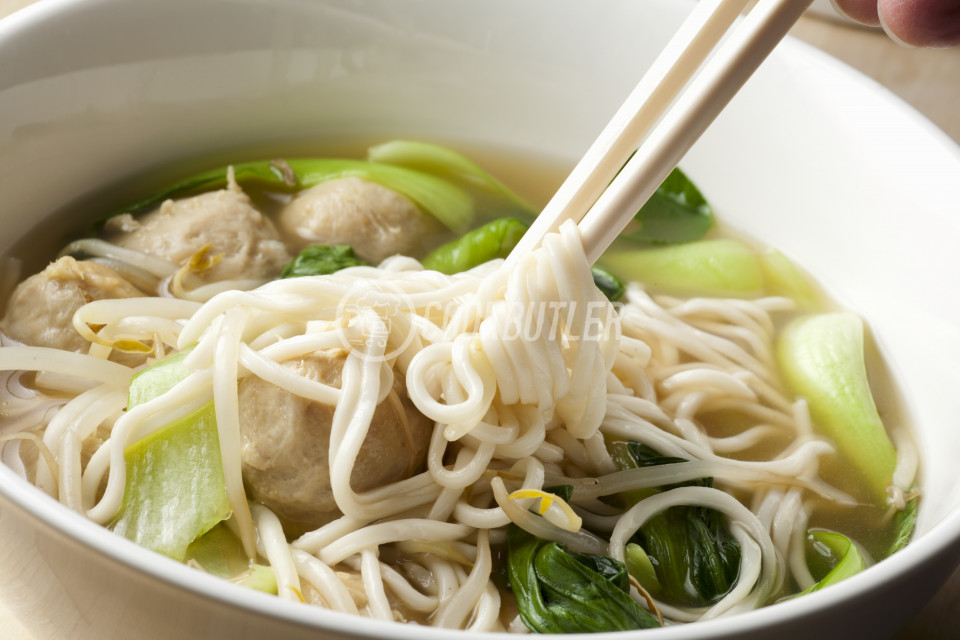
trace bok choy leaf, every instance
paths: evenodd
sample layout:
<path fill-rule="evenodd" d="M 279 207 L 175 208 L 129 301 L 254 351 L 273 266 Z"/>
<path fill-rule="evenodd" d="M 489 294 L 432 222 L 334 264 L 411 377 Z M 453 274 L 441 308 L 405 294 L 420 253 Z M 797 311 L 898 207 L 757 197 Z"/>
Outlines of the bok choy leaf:
<path fill-rule="evenodd" d="M 305 248 L 289 263 L 283 269 L 279 277 L 281 279 L 304 276 L 327 275 L 349 267 L 364 265 L 368 264 L 357 257 L 351 246 L 341 245 L 312 245 Z"/>
<path fill-rule="evenodd" d="M 633 564 L 644 570 L 634 575 L 646 589 L 671 602 L 688 606 L 708 606 L 720 600 L 738 581 L 740 566 L 740 548 L 720 512 L 708 508 L 692 506 L 674 506 L 648 519 L 632 538 L 632 542 L 641 548 L 633 550 Z M 636 442 L 613 441 L 609 445 L 613 459 L 622 468 L 635 468 L 687 462 L 683 459 L 662 455 L 649 447 Z M 622 496 L 629 506 L 655 493 L 658 489 L 625 492 Z M 712 478 L 703 478 L 677 485 L 664 486 L 658 490 L 667 490 L 676 486 L 712 486 Z M 646 566 L 647 562 L 653 567 L 657 581 L 651 581 Z"/>
<path fill-rule="evenodd" d="M 798 596 L 814 592 L 837 583 L 854 575 L 865 569 L 869 563 L 855 543 L 846 536 L 835 532 L 819 530 L 813 530 L 808 532 L 807 538 L 811 571 L 815 577 L 822 576 L 818 582 L 798 594 Z"/>
<path fill-rule="evenodd" d="M 505 259 L 516 245 L 528 228 L 527 224 L 514 218 L 500 218 L 471 231 L 460 237 L 435 249 L 425 256 L 421 262 L 425 268 L 447 274 L 452 274 L 468 270 L 494 259 Z M 591 272 L 595 283 L 608 299 L 614 302 L 621 298 L 625 290 L 625 285 L 616 275 L 600 267 L 592 267 Z"/>
<path fill-rule="evenodd" d="M 622 298 L 626 290 L 626 285 L 620 278 L 608 270 L 602 267 L 595 265 L 591 267 L 591 273 L 595 284 L 606 297 L 612 302 L 616 302 Z"/>
<path fill-rule="evenodd" d="M 651 197 L 641 208 L 634 217 L 634 222 L 620 235 L 635 241 L 658 244 L 684 243 L 700 239 L 710 230 L 714 219 L 712 208 L 696 186 L 679 168 L 675 168 L 660 185 Z"/>
<path fill-rule="evenodd" d="M 601 263 L 629 281 L 637 281 L 654 290 L 679 295 L 698 295 L 752 298 L 764 293 L 764 275 L 757 256 L 750 247 L 733 239 L 705 239 L 688 243 L 644 248 L 633 243 L 621 241 L 616 243 L 601 256 Z"/>
<path fill-rule="evenodd" d="M 586 633 L 651 628 L 660 626 L 656 618 L 633 600 L 628 593 L 628 581 L 625 567 L 614 559 L 588 554 L 571 553 L 556 543 L 540 539 L 512 524 L 508 530 L 507 537 L 509 577 L 521 618 L 530 629 L 539 633 Z"/>
<path fill-rule="evenodd" d="M 500 218 L 471 231 L 458 238 L 435 249 L 425 256 L 421 262 L 425 268 L 450 275 L 468 270 L 492 260 L 506 258 L 528 228 L 526 224 L 514 218 Z"/>
<path fill-rule="evenodd" d="M 912 538 L 916 525 L 918 513 L 919 501 L 919 496 L 914 496 L 906 502 L 905 508 L 895 514 L 893 520 L 894 526 L 895 538 L 887 552 L 887 556 L 891 555 L 904 548 Z"/>
<path fill-rule="evenodd" d="M 870 389 L 864 354 L 864 328 L 862 320 L 851 312 L 836 312 L 804 316 L 793 321 L 783 330 L 776 345 L 779 364 L 788 385 L 794 393 L 807 400 L 815 428 L 834 441 L 840 454 L 866 483 L 872 502 L 879 506 L 887 506 L 887 489 L 891 482 L 897 459 L 897 454 L 878 412 Z"/>
<path fill-rule="evenodd" d="M 185 418 L 175 421 L 143 439 L 127 447 L 125 457 L 127 471 L 125 491 L 121 508 L 111 527 L 117 533 L 147 548 L 182 561 L 190 544 L 231 514 L 222 471 L 220 451 L 214 408 L 212 402 Z M 128 407 L 132 408 L 164 393 L 189 375 L 190 371 L 182 362 L 187 353 L 181 352 L 158 362 L 135 376 L 131 384 Z"/>
<path fill-rule="evenodd" d="M 251 563 L 245 553 L 239 540 L 223 523 L 217 525 L 189 545 L 184 561 L 210 574 L 244 586 L 276 595 L 278 591 L 276 577 L 271 567 Z"/>
<path fill-rule="evenodd" d="M 387 164 L 425 173 L 447 180 L 465 190 L 478 202 L 479 207 L 491 217 L 519 217 L 530 223 L 537 213 L 532 206 L 471 160 L 461 154 L 443 146 L 417 141 L 395 140 L 369 148 L 367 159 L 371 162 Z"/>

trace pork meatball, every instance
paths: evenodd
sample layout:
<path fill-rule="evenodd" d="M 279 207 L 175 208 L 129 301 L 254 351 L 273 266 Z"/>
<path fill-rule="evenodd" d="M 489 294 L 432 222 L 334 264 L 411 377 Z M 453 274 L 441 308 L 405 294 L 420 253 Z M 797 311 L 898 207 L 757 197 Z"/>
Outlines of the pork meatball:
<path fill-rule="evenodd" d="M 72 326 L 73 315 L 80 307 L 94 300 L 140 297 L 145 295 L 110 268 L 92 261 L 78 261 L 68 256 L 61 258 L 47 266 L 43 271 L 28 278 L 19 284 L 8 302 L 6 313 L 0 323 L 0 330 L 7 336 L 25 344 L 84 353 L 90 344 Z"/>
<path fill-rule="evenodd" d="M 295 529 L 304 530 L 319 527 L 341 515 L 332 495 L 328 455 L 334 407 L 302 398 L 254 376 L 241 380 L 239 387 L 241 454 L 243 477 L 252 498 L 268 507 Z M 432 422 L 420 413 L 406 396 L 401 376 L 396 375 L 392 392 L 376 407 L 366 439 L 360 449 L 351 477 L 351 485 L 355 491 L 365 491 L 407 478 L 422 470 L 432 430 Z M 302 376 L 339 388 L 346 354 L 342 349 L 313 354 L 310 358 L 287 361 L 283 365 Z"/>
<path fill-rule="evenodd" d="M 361 259 L 374 264 L 396 254 L 411 255 L 420 249 L 424 237 L 439 231 L 436 221 L 404 196 L 379 184 L 352 177 L 324 182 L 302 192 L 282 209 L 280 223 L 283 230 L 301 248 L 311 244 L 349 245 Z"/>
<path fill-rule="evenodd" d="M 212 267 L 195 275 L 205 284 L 227 280 L 261 280 L 274 279 L 288 262 L 290 257 L 273 224 L 254 208 L 248 196 L 235 184 L 231 184 L 228 188 L 178 200 L 166 200 L 160 207 L 135 219 L 126 216 L 122 225 L 113 225 L 121 231 L 108 239 L 115 244 L 182 265 L 208 245 L 210 256 L 221 256 Z"/>

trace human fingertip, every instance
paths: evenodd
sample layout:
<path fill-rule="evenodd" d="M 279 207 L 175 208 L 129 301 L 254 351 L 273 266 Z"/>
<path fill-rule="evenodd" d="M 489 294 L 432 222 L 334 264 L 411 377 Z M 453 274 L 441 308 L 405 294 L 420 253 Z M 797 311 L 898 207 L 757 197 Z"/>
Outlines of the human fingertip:
<path fill-rule="evenodd" d="M 888 38 L 902 47 L 907 48 L 916 48 L 920 45 L 913 44 L 903 39 L 896 31 L 896 25 L 891 26 L 882 8 L 878 13 L 879 16 L 880 26 L 883 30 Z"/>
<path fill-rule="evenodd" d="M 880 21 L 877 0 L 830 0 L 833 9 L 842 16 L 859 23 L 870 26 L 880 26 Z"/>
<path fill-rule="evenodd" d="M 960 4 L 950 0 L 879 0 L 878 5 L 878 14 L 881 26 L 891 39 L 904 47 L 945 48 L 960 44 Z"/>

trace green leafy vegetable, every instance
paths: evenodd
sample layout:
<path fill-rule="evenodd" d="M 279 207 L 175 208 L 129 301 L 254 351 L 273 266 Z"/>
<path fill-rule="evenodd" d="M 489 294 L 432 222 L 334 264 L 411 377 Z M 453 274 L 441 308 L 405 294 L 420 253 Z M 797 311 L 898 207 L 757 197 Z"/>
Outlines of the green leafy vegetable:
<path fill-rule="evenodd" d="M 245 553 L 239 539 L 222 523 L 215 526 L 190 544 L 185 555 L 185 561 L 196 563 L 205 571 L 219 577 L 230 578 L 243 572 L 249 568 L 250 562 Z"/>
<path fill-rule="evenodd" d="M 613 441 L 611 444 L 617 452 L 617 461 L 627 465 L 627 468 L 654 466 L 687 462 L 684 458 L 663 455 L 647 445 L 633 441 Z M 668 485 L 664 488 L 672 488 L 676 486 L 711 486 L 709 479 L 704 479 L 676 485 Z M 624 452 L 630 458 L 624 459 Z"/>
<path fill-rule="evenodd" d="M 368 161 L 398 166 L 436 176 L 449 181 L 466 190 L 482 205 L 477 208 L 484 210 L 491 217 L 518 216 L 530 223 L 537 213 L 530 205 L 470 159 L 446 147 L 418 141 L 397 140 L 371 147 L 368 151 Z"/>
<path fill-rule="evenodd" d="M 887 488 L 891 482 L 897 455 L 877 410 L 870 390 L 864 355 L 864 328 L 861 319 L 853 313 L 838 312 L 805 316 L 790 323 L 781 334 L 777 344 L 777 356 L 786 381 L 794 393 L 806 399 L 816 428 L 835 442 L 840 454 L 866 482 L 872 501 L 879 506 L 886 506 Z"/>
<path fill-rule="evenodd" d="M 593 266 L 591 270 L 594 282 L 600 290 L 611 302 L 615 302 L 621 299 L 625 292 L 626 287 L 623 281 L 618 277 L 603 267 Z"/>
<path fill-rule="evenodd" d="M 366 265 L 367 263 L 356 257 L 352 247 L 344 245 L 312 245 L 302 250 L 291 262 L 286 265 L 279 277 L 282 279 L 295 277 L 331 274 L 349 267 Z"/>
<path fill-rule="evenodd" d="M 629 592 L 629 576 L 625 564 L 607 556 L 595 554 L 582 553 L 570 550 L 562 550 L 582 565 L 593 571 L 618 588 L 625 592 Z"/>
<path fill-rule="evenodd" d="M 435 249 L 425 256 L 422 263 L 425 268 L 448 274 L 463 272 L 492 260 L 506 258 L 529 227 L 521 221 L 513 218 L 500 218 L 471 231 L 457 239 Z"/>
<path fill-rule="evenodd" d="M 760 296 L 764 291 L 764 281 L 758 258 L 751 248 L 740 242 L 729 239 L 713 239 L 668 246 L 647 248 L 623 241 L 616 243 L 604 253 L 601 259 L 602 263 L 629 281 L 638 281 L 653 289 L 676 294 L 742 297 L 746 298 Z"/>
<path fill-rule="evenodd" d="M 800 309 L 811 311 L 818 308 L 820 304 L 819 294 L 815 288 L 800 270 L 786 256 L 774 249 L 770 248 L 761 252 L 758 257 L 763 274 L 767 293 L 774 295 L 788 297 L 795 301 Z"/>
<path fill-rule="evenodd" d="M 707 606 L 720 600 L 736 583 L 739 576 L 740 560 L 739 546 L 727 527 L 722 515 L 715 510 L 702 507 L 676 506 L 652 517 L 641 527 L 634 538 L 647 554 L 654 567 L 662 595 L 667 600 L 692 606 Z"/>
<path fill-rule="evenodd" d="M 527 224 L 514 218 L 500 218 L 471 231 L 460 237 L 435 249 L 425 256 L 421 262 L 425 268 L 447 274 L 460 273 L 495 259 L 505 259 L 516 245 L 528 228 Z M 602 267 L 592 267 L 591 271 L 596 284 L 609 300 L 616 301 L 621 298 L 625 290 L 625 284 L 615 275 Z"/>
<path fill-rule="evenodd" d="M 886 555 L 891 555 L 904 548 L 912 538 L 916 525 L 918 513 L 919 501 L 919 497 L 915 496 L 907 501 L 904 509 L 896 513 L 893 520 L 894 524 L 895 538 Z"/>
<path fill-rule="evenodd" d="M 634 217 L 635 223 L 620 235 L 635 241 L 662 244 L 682 243 L 701 239 L 710 229 L 714 220 L 712 208 L 694 184 L 679 168 L 675 168 Z"/>
<path fill-rule="evenodd" d="M 543 491 L 555 495 L 566 502 L 571 500 L 573 492 L 573 485 L 554 485 L 556 486 L 545 487 Z"/>
<path fill-rule="evenodd" d="M 621 469 L 639 468 L 645 466 L 651 466 L 687 462 L 683 458 L 664 456 L 647 446 L 637 442 L 617 440 L 608 441 L 607 447 L 616 465 Z M 663 490 L 655 487 L 639 489 L 623 492 L 620 496 L 626 506 L 630 506 Z"/>
<path fill-rule="evenodd" d="M 294 158 L 286 160 L 256 161 L 231 165 L 238 185 L 253 183 L 284 191 L 293 192 L 335 179 L 353 177 L 380 184 L 405 196 L 453 231 L 461 233 L 470 228 L 475 212 L 473 199 L 460 188 L 443 179 L 401 167 L 350 159 L 316 158 Z M 125 208 L 122 212 L 137 213 L 154 207 L 168 199 L 221 188 L 227 184 L 228 167 L 221 167 L 191 177 Z"/>
<path fill-rule="evenodd" d="M 128 410 L 164 394 L 189 375 L 190 371 L 183 363 L 190 350 L 185 350 L 169 356 L 138 373 L 133 376 L 128 394 Z"/>
<path fill-rule="evenodd" d="M 818 582 L 798 594 L 802 595 L 814 592 L 837 583 L 858 573 L 869 565 L 857 546 L 847 537 L 837 532 L 819 531 L 808 531 L 808 556 L 814 577 L 823 576 Z"/>
<path fill-rule="evenodd" d="M 521 618 L 530 629 L 539 633 L 584 633 L 651 628 L 659 626 L 657 619 L 633 600 L 626 590 L 626 572 L 622 564 L 612 559 L 588 554 L 572 554 L 556 543 L 544 541 L 511 524 L 507 536 L 509 577 Z"/>
<path fill-rule="evenodd" d="M 275 573 L 271 567 L 254 563 L 246 572 L 234 577 L 232 581 L 243 586 L 256 590 L 276 595 L 278 594 L 278 585 Z"/>
<path fill-rule="evenodd" d="M 660 586 L 655 567 L 649 557 L 641 546 L 635 543 L 628 543 L 625 547 L 625 563 L 629 574 L 633 576 L 647 592 L 657 598 L 660 594 Z"/>
<path fill-rule="evenodd" d="M 217 525 L 189 545 L 184 561 L 195 565 L 208 573 L 244 586 L 269 593 L 277 594 L 276 577 L 271 567 L 255 564 L 251 564 L 245 553 L 239 540 L 223 523 Z"/>
<path fill-rule="evenodd" d="M 735 585 L 739 576 L 740 560 L 739 544 L 730 532 L 721 513 L 712 509 L 693 506 L 674 506 L 652 517 L 642 526 L 632 539 L 641 549 L 656 575 L 656 582 L 650 582 L 648 573 L 642 572 L 634 575 L 648 591 L 660 593 L 664 599 L 689 606 L 707 606 L 718 601 Z M 681 458 L 664 456 L 647 446 L 636 442 L 615 442 L 610 445 L 615 462 L 622 468 L 636 468 L 687 462 Z M 631 505 L 657 491 L 652 489 L 626 493 L 622 495 Z M 677 486 L 712 486 L 712 478 L 703 478 L 675 485 L 670 485 L 660 488 L 664 491 Z"/>
<path fill-rule="evenodd" d="M 125 491 L 121 509 L 111 526 L 115 532 L 143 546 L 178 560 L 184 559 L 188 545 L 231 514 L 224 482 L 213 402 L 209 403 L 188 417 L 174 422 L 128 447 L 125 452 L 127 472 Z M 131 384 L 128 407 L 132 408 L 164 393 L 191 373 L 182 362 L 186 354 L 182 351 L 159 362 L 136 375 Z"/>

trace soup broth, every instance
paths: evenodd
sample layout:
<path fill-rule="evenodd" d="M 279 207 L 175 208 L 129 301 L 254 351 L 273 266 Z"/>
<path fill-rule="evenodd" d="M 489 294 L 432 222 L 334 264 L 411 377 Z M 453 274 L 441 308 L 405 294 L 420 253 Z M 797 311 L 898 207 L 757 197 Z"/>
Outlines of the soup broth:
<path fill-rule="evenodd" d="M 741 300 L 737 297 L 690 295 L 631 282 L 632 274 L 613 272 L 629 284 L 624 302 L 602 301 L 616 311 L 617 336 L 623 336 L 619 354 L 603 352 L 596 357 L 607 362 L 607 371 L 580 378 L 575 357 L 559 368 L 574 395 L 576 383 L 598 389 L 606 378 L 607 417 L 597 416 L 594 426 L 577 431 L 584 412 L 591 412 L 590 397 L 579 397 L 577 413 L 562 398 L 541 396 L 540 405 L 508 400 L 518 395 L 498 378 L 496 390 L 484 395 L 490 405 L 469 428 L 437 417 L 462 400 L 465 404 L 474 397 L 469 385 L 458 386 L 442 376 L 455 376 L 451 371 L 440 373 L 446 362 L 455 363 L 458 346 L 446 346 L 450 355 L 436 361 L 431 369 L 417 368 L 417 350 L 390 332 L 400 330 L 388 324 L 387 359 L 395 372 L 380 386 L 383 404 L 371 403 L 365 429 L 390 431 L 382 412 L 394 411 L 411 443 L 416 420 L 425 419 L 424 438 L 420 457 L 410 468 L 372 485 L 338 487 L 339 458 L 356 456 L 356 462 L 350 464 L 347 484 L 358 484 L 357 465 L 367 464 L 364 474 L 389 462 L 381 453 L 370 463 L 361 462 L 360 443 L 351 444 L 345 415 L 305 403 L 304 395 L 325 393 L 344 399 L 354 383 L 361 390 L 369 378 L 357 378 L 364 363 L 351 361 L 351 349 L 371 349 L 369 343 L 338 344 L 335 358 L 343 371 L 303 370 L 303 362 L 314 356 L 298 354 L 300 364 L 281 370 L 289 362 L 276 357 L 269 365 L 256 365 L 248 353 L 293 339 L 297 331 L 306 335 L 327 321 L 347 324 L 363 315 L 363 309 L 351 307 L 353 315 L 342 315 L 344 304 L 328 304 L 314 319 L 288 319 L 269 329 L 267 320 L 257 329 L 237 329 L 241 345 L 233 353 L 239 363 L 231 393 L 239 396 L 240 415 L 247 411 L 244 393 L 256 394 L 257 402 L 272 402 L 274 391 L 266 384 L 249 391 L 253 383 L 243 382 L 260 376 L 278 380 L 298 376 L 311 382 L 298 382 L 295 400 L 283 399 L 284 411 L 301 412 L 329 425 L 327 447 L 343 447 L 341 454 L 320 457 L 337 502 L 331 516 L 302 516 L 282 498 L 275 499 L 257 478 L 260 462 L 243 457 L 243 485 L 247 493 L 242 502 L 251 501 L 250 523 L 244 524 L 231 493 L 229 461 L 223 463 L 229 507 L 228 525 L 216 525 L 215 532 L 225 540 L 237 569 L 233 579 L 258 588 L 262 572 L 271 573 L 267 581 L 281 597 L 291 597 L 284 590 L 299 584 L 297 593 L 310 603 L 375 616 L 389 615 L 430 625 L 440 620 L 453 626 L 474 628 L 496 600 L 497 613 L 485 623 L 488 630 L 522 630 L 531 625 L 525 601 L 514 601 L 520 574 L 508 556 L 516 551 L 506 525 L 535 536 L 546 531 L 571 552 L 605 556 L 607 538 L 616 535 L 615 520 L 636 505 L 637 495 L 664 496 L 680 486 L 699 497 L 714 486 L 736 497 L 744 506 L 736 509 L 752 510 L 772 541 L 755 543 L 758 549 L 775 544 L 791 564 L 813 531 L 824 530 L 840 533 L 865 551 L 865 557 L 879 562 L 904 534 L 903 504 L 878 504 L 857 469 L 846 460 L 829 435 L 819 434 L 814 423 L 811 433 L 798 438 L 793 426 L 782 426 L 806 410 L 776 369 L 773 346 L 784 327 L 801 316 L 832 313 L 839 309 L 798 271 L 793 272 L 812 293 L 819 306 L 811 308 L 806 300 L 798 306 L 766 289 Z M 188 175 L 215 166 L 270 157 L 328 157 L 363 158 L 374 140 L 331 141 L 325 140 L 226 151 L 165 168 L 89 195 L 56 214 L 14 246 L 8 255 L 22 264 L 21 277 L 41 271 L 73 239 L 101 231 L 92 224 L 103 219 L 105 213 L 123 211 L 123 207 Z M 678 622 L 695 620 L 725 599 L 749 565 L 727 559 L 735 570 L 729 586 L 718 586 L 710 594 L 699 593 L 686 599 L 673 593 L 658 566 L 666 556 L 656 557 L 656 546 L 642 527 L 619 548 L 627 550 L 626 566 L 631 576 L 624 593 L 629 593 L 632 583 L 634 605 Z M 490 149 L 475 145 L 451 145 L 498 179 L 534 211 L 540 211 L 568 173 L 571 163 L 510 150 Z M 473 322 L 460 315 L 459 306 L 496 277 L 494 269 L 479 267 L 469 284 L 457 285 L 458 274 L 429 284 L 441 291 L 462 286 L 458 293 L 440 301 L 434 313 L 419 310 L 419 322 L 432 325 L 429 332 L 417 335 L 426 353 L 429 341 L 458 345 L 452 323 L 463 322 L 463 332 L 479 335 L 483 312 Z M 865 344 L 869 380 L 879 413 L 898 448 L 910 447 L 907 423 L 898 394 L 868 333 Z M 732 374 L 708 357 L 706 362 L 666 339 L 659 345 L 654 336 L 668 320 L 684 328 L 667 330 L 693 335 L 709 334 L 711 345 L 726 341 L 718 351 L 738 361 L 740 351 L 749 352 L 749 361 L 773 365 L 761 378 L 747 367 Z M 68 454 L 64 446 L 85 447 L 75 477 L 84 477 L 94 465 L 104 465 L 106 456 L 94 452 L 136 407 L 132 394 L 128 409 L 112 412 L 83 440 L 66 446 L 56 442 L 43 454 L 57 458 Z M 766 576 L 775 559 L 767 558 L 757 576 L 758 586 L 743 598 L 758 607 L 810 587 L 825 577 L 815 572 L 791 573 L 785 581 Z M 172 314 L 167 330 L 194 334 L 197 356 L 186 355 L 189 370 L 202 371 L 202 362 L 212 360 L 214 369 L 224 356 L 220 349 L 205 343 L 206 329 L 193 324 L 222 295 L 198 302 L 193 316 Z M 278 229 L 285 228 L 281 217 L 301 191 L 249 181 L 240 185 L 254 207 Z M 125 338 L 134 366 L 139 371 L 163 362 L 162 357 L 178 351 L 171 339 L 162 338 L 158 327 L 154 339 Z M 14 384 L 37 390 L 46 399 L 61 397 L 51 407 L 85 391 L 44 372 L 35 379 L 25 374 Z M 24 444 L 19 455 L 30 463 L 28 478 L 62 501 L 67 491 L 48 470 L 46 477 L 34 468 L 47 464 L 32 445 Z M 641 474 L 689 463 L 697 450 L 710 452 L 698 461 L 705 476 L 682 476 L 645 486 Z M 765 249 L 743 232 L 727 228 L 719 211 L 719 219 L 699 241 L 728 240 L 760 256 Z M 71 506 L 85 513 L 94 512 L 111 493 L 107 470 L 102 470 L 94 491 L 76 489 L 78 503 Z M 422 261 L 430 251 L 461 238 L 464 232 L 434 225 L 419 240 L 422 251 L 412 257 Z M 775 470 L 770 461 L 786 459 L 814 441 L 820 453 L 806 455 L 815 469 L 797 473 Z M 428 606 L 431 599 L 438 601 L 439 583 L 450 579 L 465 595 L 462 613 L 454 615 L 440 605 Z M 543 442 L 521 450 L 505 435 L 512 427 L 515 440 L 528 431 L 524 421 L 537 412 L 539 406 Z M 627 448 L 628 433 L 641 433 L 639 426 L 662 429 L 665 435 L 652 434 L 643 444 L 668 461 L 641 459 L 638 448 Z M 781 502 L 796 501 L 796 531 L 787 535 L 773 522 Z M 210 571 L 210 554 L 194 541 L 186 556 L 188 564 Z M 426 295 L 405 280 L 390 281 L 383 290 L 411 298 Z M 73 320 L 92 328 L 91 338 L 96 344 L 109 330 L 98 329 L 123 320 L 104 316 L 104 320 Z M 401 521 L 416 534 L 379 538 L 381 522 Z M 261 290 L 277 291 L 277 301 L 305 294 L 303 289 L 268 283 Z M 454 478 L 459 471 L 477 465 L 487 455 L 486 469 L 465 485 Z M 686 378 L 700 376 L 707 391 L 682 395 L 674 390 L 687 384 Z M 244 528 L 255 526 L 264 542 L 256 551 L 245 545 Z M 557 353 L 567 354 L 578 336 L 566 333 L 546 341 L 562 345 Z M 746 556 L 748 544 L 741 533 L 745 526 L 724 532 Z M 23 430 L 42 436 L 53 418 L 38 414 L 37 423 Z M 139 439 L 131 436 L 126 447 L 126 465 L 133 469 Z M 231 318 L 255 313 L 249 309 L 209 315 L 223 325 Z M 554 306 L 565 303 L 561 276 L 550 275 L 562 284 L 551 284 Z M 899 488 L 899 500 L 915 503 L 915 478 L 907 486 Z M 463 356 L 488 380 L 499 365 L 476 365 L 475 356 Z M 469 227 L 477 228 L 499 217 L 479 210 Z M 713 384 L 736 387 L 731 400 L 717 399 Z M 634 478 L 615 491 L 595 490 L 614 478 Z M 664 246 L 650 242 L 629 244 L 629 251 L 661 250 Z M 91 351 L 96 357 L 117 359 L 119 337 L 109 350 Z M 379 571 L 385 586 L 371 594 L 366 583 Z M 485 570 L 490 588 L 473 586 L 469 578 Z M 178 265 L 176 278 L 202 272 L 210 265 L 193 268 Z M 538 385 L 549 377 L 543 368 L 525 372 Z M 212 386 L 211 399 L 219 397 L 222 374 L 214 370 Z M 737 329 L 731 319 L 740 316 L 759 329 Z M 511 349 L 533 348 L 504 342 L 503 360 L 511 359 Z M 356 284 L 334 275 L 311 277 L 328 278 L 342 288 Z M 177 297 L 167 276 L 159 295 Z M 401 496 L 410 503 L 394 509 L 384 504 Z M 468 534 L 462 530 L 466 523 L 491 522 L 489 527 L 474 526 Z M 550 485 L 551 479 L 571 488 L 572 496 Z M 636 558 L 653 558 L 645 575 Z M 694 503 L 700 511 L 722 508 L 711 503 Z M 287 454 L 274 451 L 261 455 L 270 461 Z M 740 518 L 724 511 L 726 520 L 728 528 Z M 414 268 L 405 263 L 393 263 L 398 273 Z M 502 276 L 502 290 L 514 286 L 514 280 Z M 642 308 L 650 315 L 636 321 L 630 319 Z M 366 545 L 350 540 L 365 534 L 371 536 Z M 431 473 L 446 483 L 432 489 Z M 100 519 L 106 526 L 117 527 L 113 516 Z M 288 233 L 282 237 L 288 248 L 297 243 Z M 216 264 L 219 258 L 207 259 L 200 251 L 194 258 Z M 10 433 L 13 414 L 1 416 Z M 547 294 L 537 290 L 529 295 L 545 301 Z M 589 265 L 578 265 L 569 272 L 580 274 Z M 569 234 L 557 247 L 571 247 Z M 433 371 L 418 383 L 419 371 Z M 663 442 L 670 450 L 658 450 L 654 442 Z M 238 446 L 257 448 L 243 439 Z M 529 269 L 548 269 L 531 262 Z M 266 413 L 259 414 L 258 420 L 270 421 Z M 531 292 L 542 283 L 530 281 Z M 649 371 L 638 362 L 649 360 Z M 128 233 L 122 226 L 111 233 Z M 580 521 L 587 534 L 578 534 Z M 474 428 L 487 435 L 471 435 Z M 120 533 L 137 540 L 136 533 Z M 514 383 L 523 388 L 524 381 L 518 378 Z M 225 417 L 217 410 L 217 423 Z M 65 231 L 50 234 L 51 227 Z M 377 315 L 383 307 L 371 306 Z M 515 503 L 520 514 L 508 508 Z M 238 456 L 234 473 L 241 468 Z M 343 504 L 343 495 L 354 503 Z M 20 346 L 8 339 L 8 347 Z M 547 412 L 546 403 L 556 402 Z M 127 493 L 131 492 L 128 470 Z M 599 305 L 601 298 L 590 298 Z M 735 445 L 739 437 L 745 444 Z M 131 509 L 129 501 L 122 508 Z"/>

